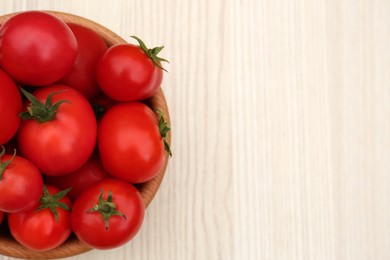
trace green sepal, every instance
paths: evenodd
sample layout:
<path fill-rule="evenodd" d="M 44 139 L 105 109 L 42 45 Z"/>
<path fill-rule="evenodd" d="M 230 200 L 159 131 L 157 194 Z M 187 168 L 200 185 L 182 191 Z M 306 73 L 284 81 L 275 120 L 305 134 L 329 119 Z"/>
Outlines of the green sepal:
<path fill-rule="evenodd" d="M 164 142 L 164 146 L 169 155 L 169 157 L 172 157 L 172 152 L 169 144 L 167 140 L 168 138 L 168 133 L 171 129 L 168 123 L 165 119 L 164 117 L 164 113 L 161 110 L 157 109 L 156 111 L 159 116 L 159 119 L 158 124 L 159 130 Z"/>
<path fill-rule="evenodd" d="M 3 162 L 0 161 L 0 180 L 2 179 L 3 175 L 3 173 L 5 170 L 14 159 L 16 155 L 16 150 L 14 150 L 14 153 L 11 159 L 7 161 Z M 1 146 L 0 158 L 1 160 L 1 158 L 5 153 L 5 147 L 3 146 Z"/>
<path fill-rule="evenodd" d="M 112 194 L 112 190 L 109 191 L 106 201 L 103 198 L 104 191 L 102 189 L 101 192 L 98 198 L 98 204 L 96 204 L 86 212 L 89 213 L 97 212 L 101 214 L 103 218 L 105 225 L 106 230 L 108 230 L 109 226 L 109 221 L 110 217 L 117 215 L 123 217 L 126 221 L 126 217 L 122 212 L 118 211 L 117 212 L 117 207 L 113 200 Z"/>
<path fill-rule="evenodd" d="M 65 210 L 70 211 L 70 207 L 66 204 L 60 201 L 60 200 L 64 198 L 72 188 L 71 187 L 67 189 L 58 192 L 54 194 L 50 194 L 46 186 L 43 186 L 43 194 L 40 199 L 40 201 L 41 205 L 34 211 L 37 212 L 45 209 L 49 209 L 53 214 L 55 218 L 56 222 L 58 222 L 59 218 L 57 208 L 61 208 Z"/>
<path fill-rule="evenodd" d="M 54 120 L 57 112 L 60 105 L 64 103 L 71 103 L 67 100 L 61 100 L 57 102 L 53 105 L 52 99 L 53 95 L 61 93 L 63 91 L 52 92 L 54 93 L 49 94 L 44 104 L 41 102 L 33 95 L 22 88 L 20 88 L 22 93 L 31 103 L 27 107 L 27 111 L 22 112 L 18 115 L 24 120 L 35 120 L 41 123 L 48 122 L 46 121 Z"/>
<path fill-rule="evenodd" d="M 169 61 L 163 58 L 157 56 L 161 51 L 164 47 L 165 46 L 156 47 L 152 49 L 149 49 L 141 39 L 136 36 L 131 36 L 131 37 L 138 41 L 140 47 L 147 55 L 153 62 L 155 65 L 166 72 L 168 72 L 166 69 L 161 66 L 161 62 L 165 62 L 169 63 Z"/>

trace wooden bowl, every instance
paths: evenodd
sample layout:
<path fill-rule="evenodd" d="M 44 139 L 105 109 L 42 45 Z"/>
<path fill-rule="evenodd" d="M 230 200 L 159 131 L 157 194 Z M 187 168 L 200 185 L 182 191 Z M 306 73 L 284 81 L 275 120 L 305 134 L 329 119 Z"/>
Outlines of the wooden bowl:
<path fill-rule="evenodd" d="M 0 254 L 16 258 L 39 259 L 48 259 L 68 257 L 83 253 L 92 249 L 81 242 L 72 234 L 64 244 L 52 250 L 44 252 L 37 252 L 26 248 L 17 242 L 15 240 L 11 235 L 5 222 L 0 229 Z M 126 43 L 126 41 L 119 36 L 103 26 L 85 18 L 71 14 L 54 11 L 45 11 L 62 19 L 67 23 L 76 23 L 91 29 L 93 30 L 101 36 L 109 46 L 119 43 Z M 168 162 L 168 156 L 166 153 L 166 156 L 163 168 L 159 174 L 153 179 L 137 186 L 143 198 L 146 207 L 150 204 L 158 189 L 163 179 Z M 169 114 L 167 104 L 162 90 L 160 89 L 157 93 L 147 101 L 148 105 L 156 112 L 156 108 L 160 110 L 164 113 L 166 121 L 170 124 Z M 5 14 L 7 15 L 0 16 L 0 24 L 2 24 L 9 18 L 18 13 Z M 170 143 L 171 136 L 169 132 L 168 143 Z"/>

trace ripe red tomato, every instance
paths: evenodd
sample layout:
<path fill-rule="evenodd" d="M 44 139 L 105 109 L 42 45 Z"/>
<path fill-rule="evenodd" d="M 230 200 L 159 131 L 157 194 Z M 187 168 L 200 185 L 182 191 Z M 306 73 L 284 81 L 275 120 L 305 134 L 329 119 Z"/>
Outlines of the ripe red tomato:
<path fill-rule="evenodd" d="M 6 21 L 0 28 L 0 51 L 1 49 L 0 62 L 1 66 L 17 81 L 24 84 L 36 86 L 42 86 L 54 83 L 63 77 L 72 67 L 76 57 L 77 51 L 77 41 L 69 27 L 60 19 L 53 15 L 42 11 L 26 11 L 13 16 Z"/>
<path fill-rule="evenodd" d="M 80 241 L 93 248 L 100 249 L 109 249 L 117 247 L 124 244 L 133 238 L 141 227 L 144 216 L 144 203 L 140 194 L 136 188 L 130 184 L 126 182 L 114 179 L 105 179 L 95 184 L 86 190 L 78 197 L 73 206 L 71 216 L 71 224 L 74 232 Z"/>
<path fill-rule="evenodd" d="M 97 123 L 92 109 L 86 98 L 80 93 L 73 89 L 63 85 L 51 85 L 51 86 L 40 88 L 33 93 L 37 100 L 45 105 L 51 96 L 53 106 L 62 100 L 66 100 L 66 102 L 60 103 L 59 107 L 39 115 L 39 109 L 36 109 L 29 105 L 28 112 L 23 113 L 26 118 L 36 118 L 29 120 L 23 120 L 20 126 L 17 137 L 20 152 L 27 158 L 33 162 L 44 174 L 57 176 L 70 173 L 81 167 L 90 157 L 94 149 L 96 142 Z M 51 120 L 44 121 L 45 113 L 54 114 Z M 30 103 L 26 101 L 26 106 Z"/>
<path fill-rule="evenodd" d="M 81 25 L 71 23 L 68 25 L 76 37 L 78 44 L 78 50 L 76 60 L 71 71 L 64 78 L 60 80 L 60 83 L 74 88 L 80 92 L 88 99 L 89 99 L 97 95 L 101 91 L 97 83 L 95 73 L 98 60 L 107 49 L 107 46 L 103 39 L 95 32 Z"/>
<path fill-rule="evenodd" d="M 35 251 L 46 251 L 54 248 L 62 244 L 68 238 L 71 233 L 70 212 L 71 203 L 69 198 L 65 197 L 67 191 L 61 191 L 57 188 L 52 186 L 46 186 L 47 189 L 44 192 L 39 202 L 32 209 L 23 212 L 8 214 L 8 222 L 11 234 L 19 243 L 26 247 Z"/>
<path fill-rule="evenodd" d="M 38 201 L 41 196 L 43 184 L 43 179 L 38 169 L 30 162 L 22 157 L 9 155 L 4 155 L 4 148 L 0 154 L 0 210 L 9 213 L 24 211 L 33 207 Z"/>
<path fill-rule="evenodd" d="M 90 158 L 83 166 L 72 173 L 61 176 L 46 176 L 46 183 L 57 187 L 63 189 L 72 188 L 68 194 L 68 197 L 73 201 L 86 189 L 95 183 L 99 181 L 109 177 L 108 173 L 105 170 L 101 164 L 100 159 L 98 155 L 94 153 Z"/>
<path fill-rule="evenodd" d="M 20 94 L 16 85 L 13 81 L 4 71 L 0 69 L 0 117 L 2 122 L 0 129 L 0 145 L 4 144 L 10 140 L 14 136 L 17 131 L 20 121 L 19 114 L 22 109 L 22 100 Z"/>
<path fill-rule="evenodd" d="M 162 47 L 157 47 L 153 49 L 148 49 L 140 39 L 136 38 L 139 42 L 140 46 L 129 44 L 118 44 L 109 48 L 101 58 L 97 66 L 96 76 L 102 91 L 112 98 L 119 101 L 134 101 L 147 99 L 155 94 L 158 90 L 162 81 L 163 76 L 162 72 L 161 61 L 167 61 L 156 56 L 161 51 Z"/>
<path fill-rule="evenodd" d="M 98 147 L 102 163 L 107 172 L 114 177 L 133 183 L 140 183 L 145 182 L 153 178 L 161 171 L 165 159 L 164 142 L 159 130 L 157 117 L 149 107 L 140 102 L 133 102 L 131 103 L 122 103 L 114 106 L 105 113 L 100 123 L 98 133 Z"/>

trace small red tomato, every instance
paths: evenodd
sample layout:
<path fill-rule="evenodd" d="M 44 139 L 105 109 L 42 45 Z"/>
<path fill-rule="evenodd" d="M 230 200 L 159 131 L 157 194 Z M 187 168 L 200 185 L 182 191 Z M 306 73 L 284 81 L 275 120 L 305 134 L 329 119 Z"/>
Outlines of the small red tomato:
<path fill-rule="evenodd" d="M 133 186 L 126 182 L 114 179 L 105 179 L 95 184 L 87 189 L 78 197 L 73 206 L 71 216 L 71 224 L 74 232 L 80 241 L 93 248 L 100 249 L 111 249 L 123 245 L 134 237 L 140 228 L 142 224 L 144 216 L 144 203 L 138 190 Z"/>
<path fill-rule="evenodd" d="M 19 114 L 22 109 L 22 100 L 20 94 L 16 85 L 13 81 L 4 71 L 0 69 L 0 117 L 2 122 L 0 129 L 0 145 L 4 144 L 10 140 L 16 133 L 20 123 L 20 119 Z"/>
<path fill-rule="evenodd" d="M 42 193 L 43 179 L 38 169 L 29 161 L 21 157 L 14 155 L 5 155 L 5 150 L 4 147 L 0 153 L 0 210 L 9 213 L 24 211 L 33 207 L 38 201 Z"/>
<path fill-rule="evenodd" d="M 93 154 L 87 162 L 83 166 L 72 173 L 61 176 L 46 176 L 46 183 L 57 187 L 63 189 L 72 188 L 68 194 L 68 197 L 73 201 L 86 189 L 95 183 L 99 181 L 109 177 L 108 173 L 105 170 L 101 164 L 98 154 Z"/>
<path fill-rule="evenodd" d="M 67 85 L 79 91 L 88 99 L 89 99 L 97 95 L 101 91 L 96 80 L 96 67 L 98 60 L 107 49 L 107 45 L 101 37 L 95 32 L 85 27 L 78 24 L 70 23 L 68 25 L 76 37 L 78 44 L 78 50 L 76 59 L 72 69 L 65 77 L 60 80 L 60 83 Z"/>
<path fill-rule="evenodd" d="M 132 102 L 130 103 L 122 103 L 114 106 L 105 113 L 100 123 L 98 133 L 98 146 L 101 159 L 103 166 L 111 176 L 133 183 L 140 183 L 145 182 L 155 177 L 161 170 L 163 166 L 165 158 L 164 141 L 158 125 L 158 121 L 156 116 L 150 108 L 141 102 Z"/>
<path fill-rule="evenodd" d="M 60 79 L 69 72 L 72 67 L 76 57 L 77 51 L 77 42 L 75 37 L 67 25 L 60 19 L 53 15 L 46 12 L 38 11 L 26 11 L 15 15 L 8 19 L 0 28 L 0 63 L 3 68 L 12 78 L 21 83 L 34 86 L 42 86 L 52 84 Z"/>
<path fill-rule="evenodd" d="M 16 213 L 8 214 L 8 222 L 11 234 L 19 243 L 28 248 L 35 251 L 46 251 L 55 248 L 65 242 L 71 233 L 70 215 L 71 201 L 65 196 L 68 190 L 61 191 L 57 188 L 52 186 L 46 186 L 39 202 L 35 204 L 35 207 L 27 211 Z"/>
<path fill-rule="evenodd" d="M 103 92 L 113 99 L 120 101 L 134 101 L 147 99 L 155 94 L 158 90 L 162 81 L 163 76 L 162 72 L 161 61 L 167 61 L 157 56 L 163 47 L 157 47 L 149 50 L 142 41 L 138 37 L 132 36 L 139 41 L 140 46 L 129 44 L 118 44 L 110 47 L 98 62 L 96 74 L 98 83 Z"/>
<path fill-rule="evenodd" d="M 78 169 L 89 159 L 96 145 L 97 124 L 93 110 L 86 98 L 80 93 L 73 89 L 63 85 L 51 85 L 51 86 L 39 88 L 32 95 L 24 91 L 31 101 L 26 102 L 27 111 L 22 114 L 23 120 L 19 128 L 17 139 L 20 152 L 38 167 L 43 174 L 57 176 L 70 173 Z"/>

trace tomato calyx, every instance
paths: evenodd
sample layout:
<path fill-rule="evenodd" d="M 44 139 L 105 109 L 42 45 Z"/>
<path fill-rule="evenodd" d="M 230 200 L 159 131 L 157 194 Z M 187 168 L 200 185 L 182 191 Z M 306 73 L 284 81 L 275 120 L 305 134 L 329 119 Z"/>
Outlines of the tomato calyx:
<path fill-rule="evenodd" d="M 153 62 L 156 66 L 165 71 L 168 72 L 166 69 L 161 66 L 161 62 L 168 62 L 169 64 L 169 61 L 163 58 L 157 56 L 161 51 L 164 47 L 165 46 L 156 47 L 152 49 L 147 48 L 147 47 L 143 41 L 139 38 L 138 37 L 133 35 L 131 37 L 138 41 L 140 47 L 145 53 Z"/>
<path fill-rule="evenodd" d="M 7 161 L 3 162 L 0 161 L 0 180 L 2 179 L 3 173 L 9 164 L 12 162 L 16 155 L 16 150 L 14 150 L 14 153 L 11 159 Z M 0 158 L 5 154 L 5 147 L 3 146 L 1 146 Z"/>
<path fill-rule="evenodd" d="M 124 218 L 126 221 L 126 217 L 122 212 L 118 211 L 117 212 L 117 207 L 115 203 L 113 201 L 112 195 L 112 191 L 110 190 L 108 194 L 107 198 L 105 201 L 103 198 L 104 191 L 102 189 L 98 199 L 98 204 L 95 204 L 92 209 L 87 210 L 87 213 L 99 212 L 102 216 L 104 220 L 106 230 L 108 230 L 109 226 L 109 221 L 110 217 L 115 216 L 120 216 Z"/>
<path fill-rule="evenodd" d="M 169 157 L 172 157 L 172 152 L 169 144 L 167 140 L 168 138 L 168 133 L 171 129 L 168 123 L 165 119 L 164 117 L 164 113 L 161 110 L 157 109 L 157 113 L 159 116 L 160 117 L 158 123 L 159 130 L 164 142 L 164 146 L 169 155 Z"/>
<path fill-rule="evenodd" d="M 70 207 L 66 204 L 59 200 L 63 199 L 66 195 L 71 189 L 71 188 L 66 189 L 54 194 L 50 194 L 46 186 L 44 186 L 43 189 L 43 194 L 40 199 L 39 202 L 42 204 L 34 211 L 37 212 L 45 209 L 49 209 L 53 214 L 57 223 L 59 219 L 57 208 L 61 208 L 65 210 L 70 211 Z"/>
<path fill-rule="evenodd" d="M 40 123 L 43 123 L 49 121 L 54 120 L 56 115 L 58 111 L 59 106 L 64 103 L 71 103 L 67 100 L 61 100 L 53 104 L 52 99 L 53 95 L 61 93 L 63 91 L 52 92 L 54 93 L 49 94 L 44 104 L 38 100 L 35 96 L 21 88 L 21 91 L 26 98 L 31 102 L 27 107 L 27 111 L 22 112 L 18 115 L 24 120 L 30 120 L 34 119 Z"/>

